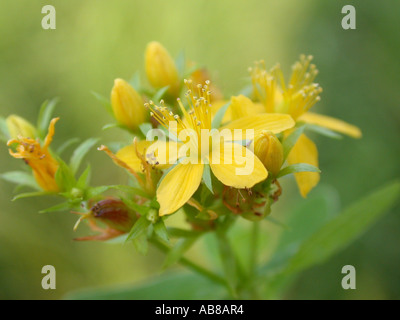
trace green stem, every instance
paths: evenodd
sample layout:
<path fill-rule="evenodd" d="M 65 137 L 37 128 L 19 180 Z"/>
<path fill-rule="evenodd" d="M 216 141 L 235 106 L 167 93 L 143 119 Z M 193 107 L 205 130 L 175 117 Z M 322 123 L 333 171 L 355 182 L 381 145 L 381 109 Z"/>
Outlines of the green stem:
<path fill-rule="evenodd" d="M 226 287 L 228 287 L 228 285 L 225 279 L 214 273 L 202 267 L 188 259 L 184 257 L 181 257 L 179 261 L 182 265 L 203 276 L 207 278 L 213 282 L 218 283 Z M 157 239 L 149 239 L 150 242 L 161 251 L 165 253 L 167 253 L 171 250 L 169 246 L 161 242 Z"/>
<path fill-rule="evenodd" d="M 260 223 L 258 222 L 253 222 L 251 238 L 250 247 L 250 278 L 254 278 L 255 274 L 256 275 L 258 259 L 258 242 L 260 231 Z"/>
<path fill-rule="evenodd" d="M 257 221 L 253 223 L 252 230 L 250 245 L 250 265 L 249 282 L 250 282 L 253 299 L 259 299 L 259 297 L 257 277 L 258 269 L 257 271 L 258 257 L 258 248 L 259 242 L 260 226 L 260 222 Z"/>

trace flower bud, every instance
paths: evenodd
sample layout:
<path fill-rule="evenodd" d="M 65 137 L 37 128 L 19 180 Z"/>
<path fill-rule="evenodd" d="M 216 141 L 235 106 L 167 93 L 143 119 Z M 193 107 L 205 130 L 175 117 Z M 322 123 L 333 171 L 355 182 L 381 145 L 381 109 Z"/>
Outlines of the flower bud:
<path fill-rule="evenodd" d="M 114 198 L 107 198 L 109 199 L 102 200 L 96 203 L 90 210 L 91 215 L 95 220 L 100 221 L 112 229 L 117 230 L 123 233 L 129 232 L 133 226 L 136 221 L 138 220 L 138 216 L 135 212 L 128 208 L 124 202 L 118 199 Z"/>
<path fill-rule="evenodd" d="M 35 127 L 33 125 L 23 118 L 16 115 L 10 115 L 6 120 L 6 122 L 10 136 L 12 139 L 16 139 L 19 137 L 32 138 L 36 138 L 37 134 Z"/>
<path fill-rule="evenodd" d="M 114 115 L 118 122 L 130 129 L 134 131 L 138 129 L 140 124 L 145 122 L 147 113 L 144 105 L 144 101 L 136 90 L 124 80 L 120 79 L 116 79 L 114 82 L 114 86 L 111 93 L 111 100 L 112 108 Z"/>
<path fill-rule="evenodd" d="M 169 86 L 168 92 L 173 95 L 179 95 L 179 81 L 178 72 L 174 62 L 172 58 L 168 52 L 160 43 L 153 41 L 148 44 L 146 49 L 145 56 L 145 67 L 147 76 L 149 81 L 153 87 L 158 88 Z"/>
<path fill-rule="evenodd" d="M 265 131 L 262 131 L 259 136 L 255 138 L 254 145 L 254 153 L 260 160 L 264 165 L 268 171 L 272 176 L 277 176 L 283 163 L 284 158 L 283 153 L 283 147 L 281 143 L 277 137 L 273 133 Z"/>

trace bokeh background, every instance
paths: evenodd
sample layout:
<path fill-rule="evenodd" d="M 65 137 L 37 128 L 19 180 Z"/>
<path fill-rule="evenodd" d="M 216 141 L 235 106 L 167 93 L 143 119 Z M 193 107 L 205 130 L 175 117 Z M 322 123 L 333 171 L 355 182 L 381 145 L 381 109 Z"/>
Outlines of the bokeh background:
<path fill-rule="evenodd" d="M 130 78 L 138 69 L 144 76 L 143 53 L 147 42 L 157 40 L 164 44 L 174 56 L 184 49 L 187 57 L 209 67 L 214 80 L 227 96 L 236 92 L 243 86 L 248 66 L 262 57 L 270 67 L 280 61 L 286 74 L 300 53 L 313 54 L 320 73 L 317 79 L 324 89 L 322 100 L 315 110 L 343 119 L 360 127 L 364 135 L 361 140 L 344 139 L 340 141 L 320 137 L 317 141 L 320 152 L 320 166 L 323 171 L 320 188 L 333 188 L 343 207 L 387 181 L 400 176 L 399 156 L 400 120 L 400 31 L 400 2 L 396 0 L 377 1 L 261 0 L 236 1 L 226 0 L 213 1 L 153 0 L 78 1 L 2 0 L 0 4 L 0 113 L 3 117 L 15 112 L 35 123 L 39 107 L 45 99 L 56 97 L 61 99 L 55 113 L 63 119 L 58 123 L 54 146 L 71 137 L 99 137 L 103 143 L 129 139 L 119 128 L 103 132 L 101 127 L 112 120 L 90 93 L 95 91 L 108 96 L 115 77 Z M 38 215 L 38 211 L 51 205 L 53 200 L 39 198 L 25 199 L 12 202 L 13 186 L 0 180 L 0 299 L 59 299 L 69 291 L 81 288 L 138 282 L 159 273 L 163 257 L 152 251 L 144 258 L 135 252 L 132 246 L 112 245 L 101 243 L 76 243 L 71 240 L 76 236 L 71 229 L 77 217 L 64 213 Z M 329 261 L 302 274 L 284 297 L 298 299 L 400 299 L 400 214 L 398 206 L 358 240 Z M 94 185 L 124 182 L 125 174 L 104 155 L 93 149 L 86 160 L 92 162 Z M 351 264 L 357 267 L 357 291 L 345 291 L 340 287 L 341 266 Z M 41 267 L 48 263 L 57 268 L 57 290 L 44 291 L 41 287 Z M 357 12 L 357 30 L 343 30 L 341 26 L 341 8 L 347 4 L 355 5 Z M 41 29 L 41 7 L 47 4 L 55 5 L 57 13 L 57 30 Z M 8 156 L 6 145 L 0 145 L 0 172 L 19 169 L 22 164 Z M 284 200 L 293 207 L 300 201 L 294 187 L 285 189 Z"/>

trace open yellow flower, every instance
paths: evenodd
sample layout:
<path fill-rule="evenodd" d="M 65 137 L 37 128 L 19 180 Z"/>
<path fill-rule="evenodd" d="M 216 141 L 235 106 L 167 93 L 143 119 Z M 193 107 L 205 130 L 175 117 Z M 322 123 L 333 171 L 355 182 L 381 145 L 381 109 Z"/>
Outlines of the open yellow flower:
<path fill-rule="evenodd" d="M 281 70 L 279 64 L 267 72 L 263 61 L 256 63 L 255 67 L 250 69 L 251 76 L 254 89 L 254 94 L 257 100 L 263 103 L 263 108 L 260 112 L 258 103 L 253 103 L 249 98 L 242 96 L 232 98 L 232 115 L 251 112 L 282 113 L 291 115 L 296 122 L 303 122 L 320 126 L 356 138 L 361 138 L 361 133 L 360 129 L 353 125 L 337 119 L 308 112 L 313 105 L 321 99 L 319 95 L 322 91 L 319 85 L 313 82 L 318 72 L 315 65 L 311 64 L 312 56 L 307 56 L 302 55 L 299 61 L 294 64 L 292 74 L 288 83 L 286 84 Z M 301 163 L 307 163 L 318 167 L 318 153 L 316 145 L 308 138 L 303 134 L 299 139 L 289 155 L 288 160 L 288 164 Z M 318 172 L 302 172 L 295 174 L 296 180 L 302 196 L 305 197 L 308 193 L 318 182 L 320 177 Z M 239 98 L 242 103 L 235 103 Z"/>
<path fill-rule="evenodd" d="M 183 132 L 188 132 L 192 135 L 187 148 L 194 151 L 194 157 L 199 161 L 189 162 L 179 161 L 164 177 L 157 190 L 157 199 L 160 205 L 160 216 L 173 213 L 185 204 L 192 196 L 198 188 L 202 179 L 204 168 L 204 163 L 209 163 L 211 170 L 216 177 L 225 185 L 237 188 L 251 188 L 257 183 L 266 179 L 268 173 L 261 161 L 248 149 L 241 145 L 230 141 L 224 141 L 223 145 L 203 142 L 202 135 L 204 131 L 211 132 L 212 117 L 210 100 L 209 81 L 204 85 L 199 85 L 193 89 L 192 80 L 185 81 L 188 88 L 186 95 L 190 110 L 186 110 L 181 101 L 177 99 L 183 115 L 183 119 L 169 111 L 165 106 L 157 106 L 151 103 L 147 106 L 151 109 L 151 116 L 167 129 L 171 129 L 171 123 L 175 124 L 174 132 L 178 137 Z M 273 127 L 271 131 L 279 132 L 294 126 L 294 122 L 289 115 L 261 115 L 261 122 L 258 115 L 247 117 L 244 122 L 238 124 L 233 128 L 238 129 L 243 124 L 247 125 L 244 129 L 252 129 L 256 130 L 268 129 L 269 123 Z M 242 175 L 236 174 L 250 162 L 254 164 L 253 171 Z M 180 161 L 185 158 L 181 152 L 177 155 Z M 214 134 L 219 134 L 220 130 L 215 129 Z M 225 157 L 231 157 L 229 160 Z"/>
<path fill-rule="evenodd" d="M 55 175 L 59 166 L 58 162 L 52 157 L 49 151 L 49 146 L 53 138 L 55 131 L 55 124 L 60 118 L 55 118 L 51 120 L 46 138 L 42 147 L 39 142 L 40 141 L 27 137 L 19 137 L 16 139 L 9 140 L 7 144 L 9 146 L 16 144 L 16 153 L 9 148 L 9 154 L 15 158 L 22 159 L 32 168 L 35 179 L 41 188 L 46 191 L 54 192 L 58 192 L 59 188 L 55 180 Z"/>

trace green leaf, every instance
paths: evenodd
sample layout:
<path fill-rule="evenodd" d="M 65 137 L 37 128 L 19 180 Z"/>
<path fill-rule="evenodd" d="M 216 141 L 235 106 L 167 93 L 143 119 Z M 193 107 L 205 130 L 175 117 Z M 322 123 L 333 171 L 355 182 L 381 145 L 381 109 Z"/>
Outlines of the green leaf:
<path fill-rule="evenodd" d="M 203 232 L 198 231 L 188 230 L 172 227 L 168 227 L 167 229 L 170 236 L 176 238 L 180 238 L 197 237 L 203 233 Z"/>
<path fill-rule="evenodd" d="M 158 90 L 157 91 L 152 98 L 153 101 L 155 101 L 155 103 L 159 103 L 163 96 L 165 95 L 169 88 L 169 86 L 166 86 Z"/>
<path fill-rule="evenodd" d="M 59 204 L 58 204 L 49 208 L 39 211 L 39 213 L 57 212 L 62 211 L 69 211 L 71 208 L 71 204 L 68 202 L 64 202 Z"/>
<path fill-rule="evenodd" d="M 299 172 L 316 172 L 320 173 L 321 171 L 316 167 L 312 165 L 305 163 L 298 163 L 296 164 L 295 164 L 287 166 L 280 171 L 277 177 L 278 178 L 280 178 L 286 175 Z"/>
<path fill-rule="evenodd" d="M 91 167 L 89 163 L 88 165 L 84 171 L 79 178 L 77 182 L 76 187 L 80 189 L 87 189 L 85 188 L 89 185 L 91 174 Z"/>
<path fill-rule="evenodd" d="M 42 105 L 40 108 L 37 125 L 38 132 L 39 138 L 44 139 L 47 134 L 48 127 L 55 107 L 58 102 L 58 98 L 55 98 L 49 101 L 47 99 Z"/>
<path fill-rule="evenodd" d="M 122 201 L 131 209 L 137 212 L 142 216 L 146 216 L 148 213 L 150 209 L 149 207 L 141 205 L 139 205 L 133 201 L 129 199 L 123 198 L 122 197 Z"/>
<path fill-rule="evenodd" d="M 14 183 L 20 185 L 28 186 L 32 188 L 37 190 L 41 190 L 34 177 L 29 173 L 21 171 L 10 171 L 12 172 L 7 172 L 0 175 L 0 178 L 9 182 Z"/>
<path fill-rule="evenodd" d="M 306 125 L 302 125 L 294 130 L 289 136 L 285 138 L 282 144 L 284 152 L 284 160 L 287 158 L 290 152 L 303 132 L 304 132 L 305 126 Z"/>
<path fill-rule="evenodd" d="M 100 139 L 94 138 L 89 138 L 78 146 L 75 150 L 71 157 L 70 162 L 70 167 L 72 171 L 74 175 L 77 171 L 83 158 L 88 152 L 99 140 Z"/>
<path fill-rule="evenodd" d="M 106 98 L 100 94 L 93 91 L 92 90 L 92 95 L 99 101 L 106 110 L 107 112 L 113 116 L 113 112 L 111 104 L 109 99 Z"/>
<path fill-rule="evenodd" d="M 133 285 L 115 286 L 111 287 L 90 289 L 80 290 L 66 295 L 65 299 L 76 300 L 189 300 L 222 299 L 226 298 L 226 292 L 224 288 L 199 275 L 190 273 L 181 273 L 171 273 L 156 277 L 153 277 L 148 281 Z"/>
<path fill-rule="evenodd" d="M 134 225 L 129 233 L 127 238 L 126 241 L 133 240 L 140 236 L 142 234 L 146 231 L 150 224 L 150 221 L 146 219 L 148 218 L 145 216 L 141 216 L 137 222 Z"/>
<path fill-rule="evenodd" d="M 175 60 L 175 64 L 178 72 L 179 79 L 183 79 L 184 77 L 184 73 L 186 64 L 185 53 L 182 49 Z"/>
<path fill-rule="evenodd" d="M 343 137 L 342 135 L 335 132 L 326 128 L 313 124 L 306 124 L 306 130 L 308 130 L 319 134 L 327 137 L 340 140 L 344 138 Z"/>
<path fill-rule="evenodd" d="M 227 103 L 222 107 L 218 110 L 214 117 L 212 121 L 212 128 L 214 129 L 218 129 L 220 126 L 222 122 L 224 116 L 227 110 L 230 105 L 231 102 L 230 101 Z"/>
<path fill-rule="evenodd" d="M 80 139 L 78 138 L 72 138 L 70 139 L 69 139 L 65 142 L 56 150 L 56 154 L 59 156 L 69 147 L 74 144 L 79 142 Z"/>
<path fill-rule="evenodd" d="M 203 176 L 202 178 L 207 188 L 209 189 L 212 194 L 214 194 L 212 186 L 212 183 L 211 172 L 209 164 L 205 164 L 204 167 Z"/>
<path fill-rule="evenodd" d="M 145 255 L 148 253 L 148 249 L 149 245 L 148 246 L 148 241 L 146 233 L 142 233 L 134 239 L 132 241 L 133 244 L 137 252 L 138 252 L 143 255 Z"/>
<path fill-rule="evenodd" d="M 5 142 L 9 140 L 10 138 L 9 132 L 8 131 L 8 127 L 6 123 L 6 120 L 2 117 L 0 117 L 0 140 L 4 141 Z"/>
<path fill-rule="evenodd" d="M 349 207 L 314 234 L 303 243 L 296 255 L 292 258 L 288 267 L 283 274 L 292 274 L 303 270 L 314 265 L 325 261 L 357 238 L 371 226 L 399 200 L 400 192 L 400 181 L 395 181 L 381 188 L 359 201 Z"/>
<path fill-rule="evenodd" d="M 76 181 L 73 173 L 71 169 L 65 162 L 60 159 L 57 159 L 59 164 L 59 167 L 55 175 L 55 179 L 57 184 L 61 190 L 69 192 L 76 184 Z"/>
<path fill-rule="evenodd" d="M 150 123 L 144 123 L 139 126 L 140 131 L 142 132 L 145 137 L 146 137 L 147 133 L 152 129 L 153 129 L 152 124 Z"/>
<path fill-rule="evenodd" d="M 15 196 L 13 196 L 15 197 L 11 200 L 14 201 L 25 198 L 41 196 L 50 195 L 54 195 L 54 193 L 52 193 L 44 191 L 40 191 L 36 192 L 22 193 Z"/>
<path fill-rule="evenodd" d="M 141 84 L 140 73 L 138 70 L 132 77 L 129 81 L 129 83 L 136 91 L 140 92 L 141 90 Z"/>
<path fill-rule="evenodd" d="M 197 237 L 194 237 L 190 238 L 186 238 L 178 240 L 168 253 L 165 259 L 163 266 L 163 268 L 167 268 L 171 266 L 180 260 L 184 254 L 188 251 L 197 240 Z"/>
<path fill-rule="evenodd" d="M 104 125 L 102 128 L 103 131 L 114 128 L 121 128 L 122 126 L 118 123 L 111 123 Z"/>
<path fill-rule="evenodd" d="M 168 243 L 169 242 L 169 238 L 167 229 L 163 220 L 164 219 L 159 219 L 153 226 L 155 234 L 162 240 L 163 240 Z"/>

